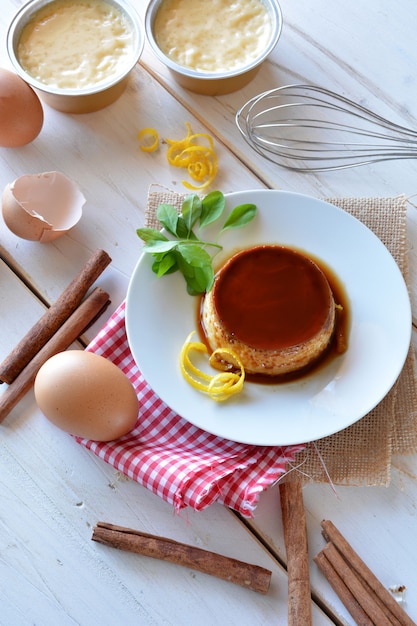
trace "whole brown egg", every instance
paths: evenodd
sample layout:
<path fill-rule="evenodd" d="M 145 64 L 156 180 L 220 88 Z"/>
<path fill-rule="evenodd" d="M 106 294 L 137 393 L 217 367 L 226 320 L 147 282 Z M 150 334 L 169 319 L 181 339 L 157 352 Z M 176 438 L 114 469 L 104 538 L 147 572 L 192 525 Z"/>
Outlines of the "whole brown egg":
<path fill-rule="evenodd" d="M 138 418 L 139 404 L 133 385 L 123 371 L 109 360 L 95 353 L 79 350 L 67 350 L 53 356 L 42 365 L 35 379 L 34 388 L 36 402 L 46 418 L 62 430 L 79 437 L 99 441 L 108 441 L 116 439 L 130 432 L 134 427 Z"/>
<path fill-rule="evenodd" d="M 0 68 L 0 147 L 17 147 L 25 145 L 33 141 L 39 134 L 43 126 L 44 116 L 42 105 L 35 91 L 21 78 L 15 74 L 3 68 Z"/>

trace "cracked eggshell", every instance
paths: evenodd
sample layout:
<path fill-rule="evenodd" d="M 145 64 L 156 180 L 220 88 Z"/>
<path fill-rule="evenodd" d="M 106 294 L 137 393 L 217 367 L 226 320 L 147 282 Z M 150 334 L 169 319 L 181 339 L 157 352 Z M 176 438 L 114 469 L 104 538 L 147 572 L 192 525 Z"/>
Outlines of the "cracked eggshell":
<path fill-rule="evenodd" d="M 82 209 L 86 199 L 77 185 L 62 173 L 54 171 L 31 175 L 23 175 L 5 187 L 2 197 L 2 212 L 5 224 L 14 234 L 24 239 L 44 243 L 52 241 L 63 235 L 76 225 L 82 215 Z"/>

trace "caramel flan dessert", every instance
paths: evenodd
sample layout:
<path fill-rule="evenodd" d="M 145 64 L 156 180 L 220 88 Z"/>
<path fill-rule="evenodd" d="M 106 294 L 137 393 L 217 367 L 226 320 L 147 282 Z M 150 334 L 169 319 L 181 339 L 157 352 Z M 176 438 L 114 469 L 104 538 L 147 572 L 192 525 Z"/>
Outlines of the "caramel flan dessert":
<path fill-rule="evenodd" d="M 331 287 L 325 274 L 313 260 L 298 251 L 280 245 L 260 245 L 239 252 L 232 256 L 216 274 L 212 289 L 205 295 L 201 305 L 201 326 L 210 349 L 226 348 L 234 352 L 241 360 L 247 374 L 276 377 L 304 371 L 317 362 L 328 350 L 335 332 L 336 316 L 336 307 Z"/>

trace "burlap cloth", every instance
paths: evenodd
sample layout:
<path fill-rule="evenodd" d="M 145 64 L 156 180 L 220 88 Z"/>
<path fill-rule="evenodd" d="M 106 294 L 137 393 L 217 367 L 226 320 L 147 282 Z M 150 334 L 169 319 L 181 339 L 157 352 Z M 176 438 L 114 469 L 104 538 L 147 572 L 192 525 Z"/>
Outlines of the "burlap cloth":
<path fill-rule="evenodd" d="M 348 428 L 331 436 L 309 443 L 304 451 L 298 453 L 296 464 L 286 475 L 286 479 L 319 482 L 331 482 L 336 485 L 389 485 L 392 455 L 417 452 L 417 373 L 413 349 L 411 347 L 401 374 L 390 392 L 370 413 Z M 404 196 L 389 198 L 330 198 L 325 200 L 334 204 L 356 217 L 377 235 L 391 253 L 408 283 L 408 265 L 406 220 L 407 204 Z M 154 185 L 149 191 L 146 211 L 145 226 L 157 228 L 161 227 L 154 213 L 161 202 L 168 203 L 180 208 L 184 196 Z"/>

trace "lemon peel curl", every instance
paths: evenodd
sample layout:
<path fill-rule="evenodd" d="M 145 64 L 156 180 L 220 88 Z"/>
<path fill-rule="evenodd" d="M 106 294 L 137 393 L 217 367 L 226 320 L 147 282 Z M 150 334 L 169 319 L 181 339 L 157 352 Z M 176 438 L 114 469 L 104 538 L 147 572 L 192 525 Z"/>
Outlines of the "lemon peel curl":
<path fill-rule="evenodd" d="M 181 372 L 185 379 L 191 386 L 200 391 L 207 394 L 210 398 L 218 402 L 225 401 L 230 397 L 242 391 L 245 377 L 245 370 L 238 356 L 232 351 L 226 348 L 221 348 L 214 351 L 209 358 L 209 364 L 214 368 L 221 371 L 213 376 L 204 372 L 196 366 L 195 366 L 190 357 L 192 351 L 208 355 L 208 347 L 202 342 L 190 341 L 195 331 L 191 331 L 182 347 L 180 355 L 180 364 Z"/>
<path fill-rule="evenodd" d="M 159 137 L 158 133 L 156 129 L 149 127 L 141 129 L 138 133 L 137 138 L 140 143 L 140 149 L 145 152 L 153 152 L 157 150 L 159 146 Z"/>
<path fill-rule="evenodd" d="M 205 133 L 193 133 L 190 124 L 186 121 L 187 135 L 180 140 L 164 139 L 168 145 L 167 158 L 169 163 L 175 167 L 187 169 L 188 174 L 192 180 L 199 184 L 194 184 L 183 179 L 182 183 L 185 187 L 192 190 L 201 190 L 209 186 L 214 180 L 217 174 L 218 168 L 218 161 L 212 137 Z"/>

